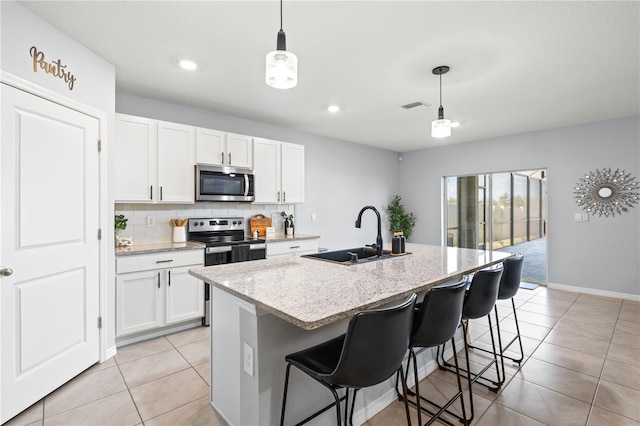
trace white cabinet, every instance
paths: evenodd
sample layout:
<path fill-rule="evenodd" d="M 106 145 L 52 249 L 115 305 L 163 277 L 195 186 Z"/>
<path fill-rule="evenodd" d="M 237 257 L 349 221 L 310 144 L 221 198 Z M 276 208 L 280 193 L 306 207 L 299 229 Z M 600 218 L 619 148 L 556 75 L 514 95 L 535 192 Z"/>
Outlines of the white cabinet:
<path fill-rule="evenodd" d="M 116 162 L 115 166 L 116 186 L 115 202 L 154 203 L 194 203 L 195 128 L 179 124 L 120 114 L 116 114 Z"/>
<path fill-rule="evenodd" d="M 139 332 L 155 329 L 183 321 L 204 317 L 204 283 L 187 273 L 191 267 L 203 266 L 204 261 L 204 251 L 199 249 L 151 254 L 120 256 L 116 258 L 116 336 L 120 337 Z"/>
<path fill-rule="evenodd" d="M 254 203 L 285 204 L 304 203 L 304 146 L 296 144 L 275 141 L 259 138 L 254 138 L 255 199 Z"/>
<path fill-rule="evenodd" d="M 196 153 L 197 163 L 215 165 L 245 168 L 253 168 L 253 147 L 252 138 L 248 136 L 231 133 L 227 133 L 215 130 L 202 128 L 198 128 L 196 134 Z"/>
<path fill-rule="evenodd" d="M 281 241 L 273 242 L 267 242 L 267 253 L 266 251 L 267 258 L 279 257 L 294 254 L 302 255 L 305 254 L 317 253 L 318 249 L 318 239 L 306 239 L 302 240 Z"/>

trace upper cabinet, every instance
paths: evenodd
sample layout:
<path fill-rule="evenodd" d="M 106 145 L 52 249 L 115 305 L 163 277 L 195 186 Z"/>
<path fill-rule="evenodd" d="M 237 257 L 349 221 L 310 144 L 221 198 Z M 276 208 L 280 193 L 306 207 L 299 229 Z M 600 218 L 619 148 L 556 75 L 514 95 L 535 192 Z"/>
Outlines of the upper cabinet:
<path fill-rule="evenodd" d="M 195 128 L 179 124 L 120 114 L 116 114 L 116 165 L 116 191 L 115 202 L 152 203 L 194 203 Z"/>
<path fill-rule="evenodd" d="M 208 129 L 198 128 L 196 136 L 196 152 L 198 164 L 205 164 L 225 166 L 245 168 L 253 168 L 253 148 L 252 137 L 248 136 Z"/>
<path fill-rule="evenodd" d="M 283 204 L 304 203 L 304 146 L 300 145 L 258 138 L 254 138 L 255 199 L 254 203 Z"/>

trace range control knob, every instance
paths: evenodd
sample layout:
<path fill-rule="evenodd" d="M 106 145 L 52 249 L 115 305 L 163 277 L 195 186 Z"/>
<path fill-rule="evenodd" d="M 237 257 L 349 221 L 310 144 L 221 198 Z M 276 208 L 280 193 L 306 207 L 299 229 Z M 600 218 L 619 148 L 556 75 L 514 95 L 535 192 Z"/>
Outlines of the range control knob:
<path fill-rule="evenodd" d="M 242 221 L 238 221 L 238 225 L 242 225 Z"/>
<path fill-rule="evenodd" d="M 199 224 L 200 226 L 204 226 L 204 222 L 200 222 Z"/>
<path fill-rule="evenodd" d="M 232 223 L 233 225 L 237 225 L 235 224 L 238 222 L 234 221 Z"/>

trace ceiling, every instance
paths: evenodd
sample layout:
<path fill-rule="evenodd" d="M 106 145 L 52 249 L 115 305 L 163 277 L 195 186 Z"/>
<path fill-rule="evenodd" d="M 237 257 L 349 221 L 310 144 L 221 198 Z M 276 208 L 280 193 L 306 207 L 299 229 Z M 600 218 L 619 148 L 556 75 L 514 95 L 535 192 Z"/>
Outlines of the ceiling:
<path fill-rule="evenodd" d="M 283 14 L 288 49 L 299 57 L 299 83 L 291 90 L 271 89 L 265 82 L 265 54 L 276 48 L 276 35 L 280 26 L 278 1 L 24 1 L 19 3 L 115 65 L 117 91 L 204 109 L 399 152 L 629 116 L 640 115 L 640 3 L 636 1 L 508 1 L 284 1 Z M 448 139 L 435 139 L 430 136 L 430 124 L 437 116 L 439 79 L 431 71 L 441 64 L 452 68 L 442 79 L 444 116 L 461 124 Z M 193 59 L 200 67 L 193 73 L 176 66 L 180 58 Z M 431 105 L 406 110 L 400 106 L 417 101 Z M 339 104 L 343 111 L 332 115 L 325 110 L 329 104 Z"/>

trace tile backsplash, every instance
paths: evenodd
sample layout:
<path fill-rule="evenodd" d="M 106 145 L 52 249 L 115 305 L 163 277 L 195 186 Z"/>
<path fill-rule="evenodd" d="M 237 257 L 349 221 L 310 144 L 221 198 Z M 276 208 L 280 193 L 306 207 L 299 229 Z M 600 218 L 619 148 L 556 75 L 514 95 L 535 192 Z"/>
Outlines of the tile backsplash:
<path fill-rule="evenodd" d="M 284 211 L 289 215 L 293 214 L 295 219 L 295 205 L 254 205 L 247 203 L 229 203 L 199 202 L 192 205 L 164 204 L 135 204 L 115 203 L 115 214 L 123 214 L 127 219 L 127 229 L 120 232 L 119 237 L 133 237 L 134 244 L 144 244 L 166 242 L 172 240 L 172 228 L 169 220 L 176 218 L 186 219 L 200 217 L 241 217 L 245 219 L 245 232 L 249 235 L 249 219 L 257 214 L 261 214 L 272 218 L 273 224 L 277 231 L 282 231 L 283 223 L 280 213 Z M 147 227 L 147 219 L 151 215 L 155 220 L 155 227 Z"/>

